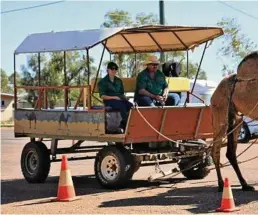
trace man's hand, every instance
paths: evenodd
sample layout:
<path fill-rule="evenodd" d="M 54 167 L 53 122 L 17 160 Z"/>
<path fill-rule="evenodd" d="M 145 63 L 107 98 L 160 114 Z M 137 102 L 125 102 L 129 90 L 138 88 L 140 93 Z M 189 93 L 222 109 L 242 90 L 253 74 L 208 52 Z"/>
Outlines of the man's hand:
<path fill-rule="evenodd" d="M 160 102 L 164 101 L 164 98 L 162 96 L 156 95 L 155 100 L 159 101 Z"/>
<path fill-rule="evenodd" d="M 121 100 L 121 98 L 117 96 L 114 96 L 113 99 L 117 100 Z"/>
<path fill-rule="evenodd" d="M 168 94 L 163 94 L 163 101 L 166 101 L 168 97 Z"/>

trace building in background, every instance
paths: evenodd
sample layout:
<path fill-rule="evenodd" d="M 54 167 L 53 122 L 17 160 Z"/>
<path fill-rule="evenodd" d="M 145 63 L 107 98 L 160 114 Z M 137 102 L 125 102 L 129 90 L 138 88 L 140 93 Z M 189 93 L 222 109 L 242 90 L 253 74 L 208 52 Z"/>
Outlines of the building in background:
<path fill-rule="evenodd" d="M 1 97 L 1 122 L 8 121 L 12 121 L 13 119 L 13 115 L 14 111 L 13 113 L 14 98 L 14 94 L 2 93 L 0 93 Z"/>

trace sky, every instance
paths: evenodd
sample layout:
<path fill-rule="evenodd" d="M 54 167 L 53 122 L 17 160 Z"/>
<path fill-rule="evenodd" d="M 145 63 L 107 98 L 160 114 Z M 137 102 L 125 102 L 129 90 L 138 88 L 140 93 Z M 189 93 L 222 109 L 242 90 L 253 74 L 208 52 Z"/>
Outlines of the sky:
<path fill-rule="evenodd" d="M 153 13 L 159 16 L 159 4 L 158 0 L 148 1 L 72 1 L 67 0 L 59 3 L 37 8 L 9 13 L 5 13 L 1 14 L 1 67 L 10 75 L 13 71 L 13 55 L 14 51 L 29 34 L 42 32 L 75 30 L 98 29 L 104 21 L 105 14 L 109 11 L 117 9 L 128 11 L 134 17 L 139 13 Z M 241 25 L 242 32 L 258 45 L 258 19 L 246 15 L 236 10 L 230 8 L 218 1 L 165 1 L 165 20 L 167 25 L 214 26 L 224 17 L 236 18 L 238 23 Z M 211 46 L 207 49 L 203 62 L 202 67 L 206 72 L 209 80 L 219 82 L 222 78 L 222 61 L 224 60 L 217 57 L 217 53 L 222 38 L 214 41 Z M 33 6 L 41 4 L 48 3 L 48 1 L 1 1 L 1 12 L 9 10 Z M 258 5 L 258 1 L 232 1 L 226 3 L 256 17 Z M 192 53 L 190 52 L 190 60 L 198 63 L 202 53 L 202 47 L 201 46 Z M 95 58 L 96 66 L 101 55 L 101 47 L 97 47 L 90 50 L 90 55 Z M 21 65 L 26 63 L 26 55 L 18 55 L 16 67 L 18 71 Z M 105 59 L 109 59 L 109 55 L 105 53 Z"/>

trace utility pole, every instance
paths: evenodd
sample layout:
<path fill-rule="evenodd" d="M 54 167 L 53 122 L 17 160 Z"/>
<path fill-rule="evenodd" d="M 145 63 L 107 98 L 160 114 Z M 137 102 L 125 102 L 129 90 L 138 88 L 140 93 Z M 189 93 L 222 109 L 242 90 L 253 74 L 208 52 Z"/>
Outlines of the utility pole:
<path fill-rule="evenodd" d="M 163 0 L 159 0 L 159 9 L 160 21 L 160 25 L 164 25 L 165 23 L 164 8 L 164 2 Z M 165 59 L 164 53 L 162 52 L 161 51 L 160 58 L 161 63 L 164 63 Z"/>

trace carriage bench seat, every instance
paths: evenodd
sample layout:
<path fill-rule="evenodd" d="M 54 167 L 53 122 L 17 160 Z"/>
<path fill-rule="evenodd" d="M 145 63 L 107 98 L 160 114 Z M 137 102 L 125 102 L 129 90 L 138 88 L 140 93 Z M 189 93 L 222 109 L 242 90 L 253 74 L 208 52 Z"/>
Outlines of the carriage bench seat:
<path fill-rule="evenodd" d="M 169 91 L 172 92 L 189 92 L 190 90 L 190 80 L 186 78 L 182 77 L 167 77 L 166 79 L 169 87 Z M 124 86 L 124 92 L 127 93 L 134 93 L 136 88 L 136 77 L 131 77 L 133 78 L 121 78 L 122 81 Z M 102 79 L 100 78 L 97 79 L 97 84 L 96 85 L 93 93 L 99 93 L 98 84 L 98 82 Z M 96 80 L 96 79 L 92 79 L 91 81 L 91 85 L 92 89 L 92 91 Z M 94 106 L 91 108 L 96 109 L 103 109 L 104 107 L 105 106 Z M 111 107 L 107 106 L 109 107 L 105 107 L 106 112 L 107 111 L 114 111 Z"/>

